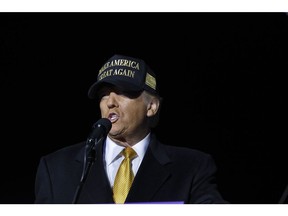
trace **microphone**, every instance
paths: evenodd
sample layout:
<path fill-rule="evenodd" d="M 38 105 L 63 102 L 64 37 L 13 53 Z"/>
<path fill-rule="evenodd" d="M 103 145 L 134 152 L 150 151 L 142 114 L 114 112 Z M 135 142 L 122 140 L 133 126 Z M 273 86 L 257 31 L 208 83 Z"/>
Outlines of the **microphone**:
<path fill-rule="evenodd" d="M 93 130 L 92 131 L 88 137 L 86 141 L 86 154 L 84 160 L 86 164 L 86 162 L 87 161 L 89 164 L 90 162 L 95 160 L 96 156 L 95 148 L 98 143 L 108 134 L 112 126 L 112 124 L 110 120 L 106 118 L 101 118 L 92 126 Z"/>
<path fill-rule="evenodd" d="M 73 201 L 72 202 L 73 204 L 77 203 L 84 184 L 92 166 L 96 158 L 96 152 L 95 148 L 96 146 L 109 132 L 111 130 L 112 124 L 110 120 L 106 118 L 101 118 L 93 125 L 93 129 L 86 141 L 85 152 L 84 154 L 82 175 L 78 186 L 74 195 Z"/>
<path fill-rule="evenodd" d="M 112 126 L 112 124 L 110 120 L 106 118 L 101 118 L 93 125 L 93 129 L 91 133 L 88 137 L 88 142 L 94 141 L 95 140 L 97 142 L 102 138 L 108 134 Z"/>

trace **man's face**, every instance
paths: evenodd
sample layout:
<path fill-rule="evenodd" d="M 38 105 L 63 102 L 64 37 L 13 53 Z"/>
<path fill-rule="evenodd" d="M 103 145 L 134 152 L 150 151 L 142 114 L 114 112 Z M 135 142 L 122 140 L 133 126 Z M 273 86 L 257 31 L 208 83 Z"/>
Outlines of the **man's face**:
<path fill-rule="evenodd" d="M 124 92 L 114 87 L 109 86 L 107 87 L 102 87 L 99 92 L 100 100 L 100 106 L 101 114 L 102 118 L 107 118 L 112 122 L 112 127 L 109 133 L 109 137 L 125 142 L 132 139 L 143 138 L 143 134 L 146 134 L 148 129 L 147 119 L 148 105 L 147 100 L 142 92 L 134 93 L 128 92 Z"/>

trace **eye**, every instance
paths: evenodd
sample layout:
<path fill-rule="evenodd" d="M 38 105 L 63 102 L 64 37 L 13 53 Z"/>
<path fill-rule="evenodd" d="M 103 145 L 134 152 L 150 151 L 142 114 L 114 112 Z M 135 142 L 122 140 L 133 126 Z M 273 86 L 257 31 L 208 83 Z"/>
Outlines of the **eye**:
<path fill-rule="evenodd" d="M 100 100 L 104 98 L 102 97 L 108 96 L 109 96 L 109 95 L 111 91 L 111 90 L 107 88 L 103 88 L 99 90 L 98 95 L 98 99 L 100 99 Z"/>
<path fill-rule="evenodd" d="M 122 95 L 131 99 L 139 97 L 142 92 L 142 91 L 133 92 L 129 91 L 122 91 L 121 93 Z"/>

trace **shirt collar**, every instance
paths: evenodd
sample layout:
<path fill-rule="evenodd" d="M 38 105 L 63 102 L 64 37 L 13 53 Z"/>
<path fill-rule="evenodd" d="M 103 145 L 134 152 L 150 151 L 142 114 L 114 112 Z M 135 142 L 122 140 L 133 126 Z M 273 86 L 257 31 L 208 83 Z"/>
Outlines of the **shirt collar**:
<path fill-rule="evenodd" d="M 105 143 L 105 158 L 107 165 L 111 164 L 112 162 L 120 157 L 121 157 L 120 152 L 125 148 L 122 146 L 118 145 L 114 142 L 107 136 Z M 144 156 L 150 141 L 150 132 L 146 137 L 134 145 L 132 147 L 137 154 L 140 160 L 142 160 Z"/>

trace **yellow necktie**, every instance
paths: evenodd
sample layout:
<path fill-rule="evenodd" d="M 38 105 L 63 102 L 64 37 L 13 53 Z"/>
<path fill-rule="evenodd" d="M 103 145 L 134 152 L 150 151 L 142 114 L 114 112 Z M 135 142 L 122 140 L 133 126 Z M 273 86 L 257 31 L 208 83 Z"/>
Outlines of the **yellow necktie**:
<path fill-rule="evenodd" d="M 125 157 L 121 163 L 116 175 L 113 188 L 113 194 L 114 202 L 123 204 L 125 201 L 127 195 L 132 184 L 134 177 L 133 170 L 132 172 L 131 165 L 131 160 L 138 155 L 136 153 L 131 147 L 126 147 L 122 152 L 122 153 Z"/>

